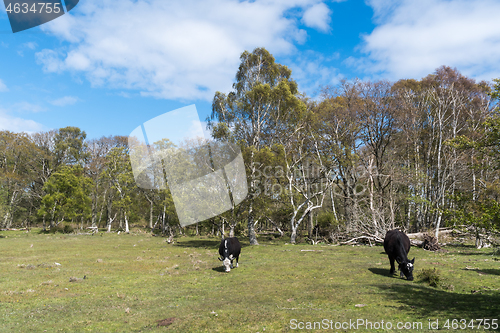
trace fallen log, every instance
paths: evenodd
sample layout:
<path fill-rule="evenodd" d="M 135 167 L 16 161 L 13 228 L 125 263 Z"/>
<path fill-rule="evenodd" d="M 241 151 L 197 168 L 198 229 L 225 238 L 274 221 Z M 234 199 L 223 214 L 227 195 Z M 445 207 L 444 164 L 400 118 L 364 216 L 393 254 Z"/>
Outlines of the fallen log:
<path fill-rule="evenodd" d="M 372 246 L 371 242 L 378 243 L 383 243 L 383 241 L 381 238 L 374 236 L 358 236 L 360 237 L 356 237 L 344 242 L 340 242 L 341 245 L 354 245 L 360 243 L 357 241 L 362 240 L 368 241 L 371 247 Z"/>
<path fill-rule="evenodd" d="M 421 247 L 421 246 L 423 243 L 423 241 L 415 240 L 410 239 L 410 243 L 412 246 Z"/>
<path fill-rule="evenodd" d="M 413 238 L 422 238 L 426 235 L 428 235 L 428 233 L 426 232 L 420 232 L 418 233 L 409 233 L 407 234 L 408 238 L 412 239 Z M 444 228 L 439 230 L 439 235 L 452 233 L 456 231 L 455 229 Z"/>

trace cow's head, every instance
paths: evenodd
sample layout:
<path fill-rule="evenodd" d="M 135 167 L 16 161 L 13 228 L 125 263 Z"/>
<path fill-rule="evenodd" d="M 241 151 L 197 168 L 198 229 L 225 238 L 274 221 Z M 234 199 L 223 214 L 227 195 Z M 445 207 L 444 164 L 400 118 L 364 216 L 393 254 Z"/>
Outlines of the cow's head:
<path fill-rule="evenodd" d="M 232 265 L 233 255 L 229 255 L 231 256 L 225 258 L 219 257 L 219 260 L 223 262 L 223 267 L 224 265 L 225 272 L 230 272 Z"/>
<path fill-rule="evenodd" d="M 399 269 L 401 273 L 401 278 L 403 274 L 407 279 L 407 280 L 411 281 L 413 280 L 413 276 L 412 274 L 414 267 L 414 263 L 415 259 L 414 257 L 411 261 L 405 260 L 400 262 L 399 265 Z"/>
<path fill-rule="evenodd" d="M 232 267 L 233 269 L 233 265 L 231 261 L 234 259 L 232 253 L 230 256 L 225 258 L 219 257 L 219 260 L 222 261 L 222 266 L 224 266 L 224 269 L 228 274 L 231 270 Z"/>

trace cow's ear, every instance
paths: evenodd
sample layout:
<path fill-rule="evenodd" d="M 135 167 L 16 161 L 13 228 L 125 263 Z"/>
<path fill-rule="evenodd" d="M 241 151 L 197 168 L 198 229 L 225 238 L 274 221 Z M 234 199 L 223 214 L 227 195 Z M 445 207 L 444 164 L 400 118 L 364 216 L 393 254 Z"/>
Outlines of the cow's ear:
<path fill-rule="evenodd" d="M 414 264 L 415 258 L 415 257 L 409 262 L 412 264 Z"/>

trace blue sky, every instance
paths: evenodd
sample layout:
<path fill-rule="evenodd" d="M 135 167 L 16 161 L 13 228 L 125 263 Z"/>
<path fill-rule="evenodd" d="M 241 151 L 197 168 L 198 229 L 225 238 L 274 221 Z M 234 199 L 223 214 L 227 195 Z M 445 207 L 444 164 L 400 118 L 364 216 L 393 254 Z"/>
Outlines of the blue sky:
<path fill-rule="evenodd" d="M 215 91 L 229 92 L 238 66 L 241 52 L 259 47 L 266 47 L 280 63 L 290 67 L 301 91 L 314 98 L 322 86 L 337 84 L 342 78 L 372 80 L 386 79 L 393 81 L 404 78 L 420 79 L 442 65 L 456 67 L 464 74 L 479 80 L 489 81 L 500 76 L 500 0 L 447 1 L 443 0 L 356 0 L 334 1 L 306 0 L 257 0 L 249 1 L 215 0 L 196 1 L 134 0 L 80 0 L 79 4 L 69 13 L 41 26 L 13 34 L 4 7 L 0 6 L 0 130 L 35 132 L 77 125 L 91 138 L 113 135 L 129 135 L 133 129 L 150 119 L 177 108 L 195 104 L 202 120 L 211 112 L 211 100 Z"/>

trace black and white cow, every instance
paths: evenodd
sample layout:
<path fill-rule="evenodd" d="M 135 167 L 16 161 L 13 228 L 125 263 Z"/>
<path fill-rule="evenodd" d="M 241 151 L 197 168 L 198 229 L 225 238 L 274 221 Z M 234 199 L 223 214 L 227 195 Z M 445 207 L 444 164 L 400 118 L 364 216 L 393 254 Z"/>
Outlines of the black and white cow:
<path fill-rule="evenodd" d="M 388 255 L 390 262 L 391 267 L 390 272 L 391 276 L 395 271 L 394 261 L 396 260 L 399 264 L 400 276 L 402 279 L 404 275 L 409 281 L 413 281 L 413 277 L 412 273 L 414 268 L 414 264 L 415 258 L 409 261 L 407 255 L 410 249 L 410 240 L 406 234 L 398 230 L 392 230 L 387 232 L 384 241 L 384 247 L 385 251 Z"/>
<path fill-rule="evenodd" d="M 236 259 L 236 267 L 238 267 L 238 263 L 239 257 L 241 250 L 241 245 L 236 237 L 229 238 L 223 239 L 220 245 L 219 250 L 220 257 L 219 260 L 222 261 L 226 272 L 229 272 L 233 266 L 233 260 Z"/>

